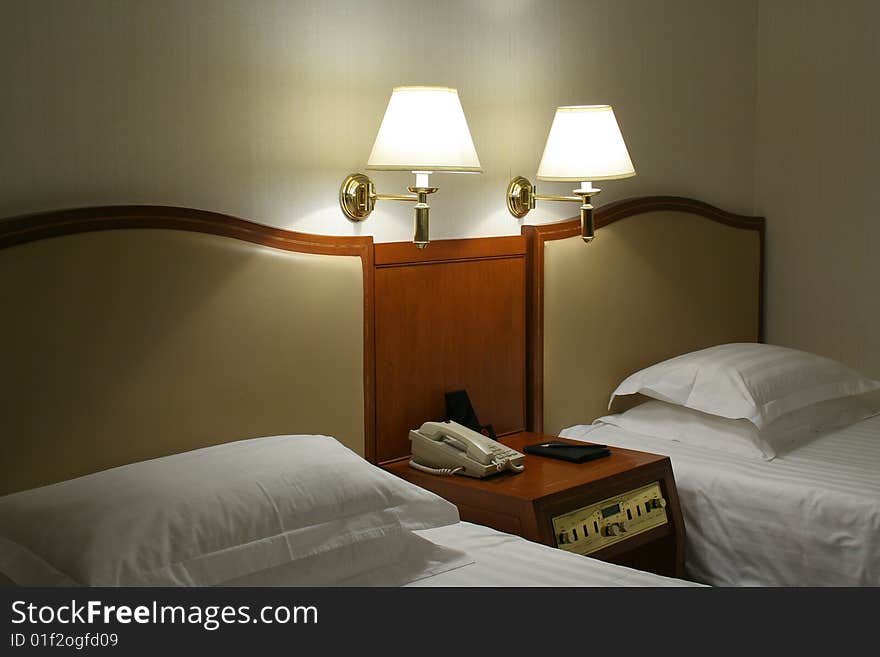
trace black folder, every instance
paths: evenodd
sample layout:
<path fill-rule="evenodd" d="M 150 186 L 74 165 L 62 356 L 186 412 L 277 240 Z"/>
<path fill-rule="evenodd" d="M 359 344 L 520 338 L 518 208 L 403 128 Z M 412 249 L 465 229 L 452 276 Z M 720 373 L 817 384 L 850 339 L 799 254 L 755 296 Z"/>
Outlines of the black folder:
<path fill-rule="evenodd" d="M 586 444 L 580 445 L 559 441 L 546 441 L 526 446 L 523 451 L 528 454 L 543 456 L 577 463 L 581 463 L 611 455 L 611 453 L 607 446 Z"/>

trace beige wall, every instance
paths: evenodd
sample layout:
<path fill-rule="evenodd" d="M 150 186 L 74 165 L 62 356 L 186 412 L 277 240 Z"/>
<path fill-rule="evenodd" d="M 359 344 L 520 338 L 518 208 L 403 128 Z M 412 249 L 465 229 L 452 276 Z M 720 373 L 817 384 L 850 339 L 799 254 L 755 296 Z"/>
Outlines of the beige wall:
<path fill-rule="evenodd" d="M 4 90 L 0 123 L 0 216 L 70 206 L 112 203 L 163 203 L 217 210 L 281 226 L 320 233 L 373 234 L 381 241 L 411 239 L 411 208 L 406 204 L 383 203 L 366 223 L 356 226 L 343 218 L 335 201 L 342 176 L 363 167 L 392 86 L 404 83 L 445 84 L 459 88 L 485 172 L 482 176 L 435 175 L 442 191 L 432 198 L 432 234 L 435 238 L 518 233 L 519 225 L 504 210 L 503 190 L 511 174 L 533 176 L 555 105 L 608 102 L 614 105 L 639 174 L 630 180 L 606 182 L 598 203 L 636 194 L 667 193 L 695 196 L 733 211 L 762 213 L 768 217 L 767 339 L 832 355 L 880 377 L 880 305 L 877 301 L 880 188 L 880 132 L 877 125 L 880 4 L 874 0 L 663 0 L 418 0 L 404 1 L 88 0 L 4 0 L 0 5 L 0 89 Z M 574 215 L 574 206 L 546 203 L 527 218 L 533 223 Z M 404 174 L 375 173 L 380 191 L 401 191 L 409 179 Z M 546 183 L 541 191 L 564 194 L 568 185 Z"/>
<path fill-rule="evenodd" d="M 533 177 L 556 105 L 609 102 L 614 106 L 639 174 L 634 179 L 605 182 L 598 203 L 636 194 L 666 193 L 696 196 L 733 211 L 751 211 L 753 198 L 756 7 L 754 1 L 730 0 L 428 0 L 266 1 L 244 0 L 4 0 L 0 5 L 0 86 L 3 96 L 0 118 L 0 217 L 51 208 L 110 203 L 162 203 L 216 210 L 295 229 L 332 234 L 372 233 L 380 240 L 411 240 L 413 211 L 407 204 L 385 203 L 362 225 L 349 224 L 337 207 L 338 186 L 345 174 L 363 168 L 392 87 L 399 84 L 440 84 L 458 87 L 485 172 L 482 176 L 435 175 L 441 191 L 432 198 L 432 236 L 447 237 L 519 233 L 519 223 L 504 210 L 503 191 L 511 174 Z M 527 218 L 534 223 L 574 215 L 574 205 L 546 204 Z M 374 177 L 381 191 L 402 192 L 410 177 L 378 171 Z M 546 183 L 541 191 L 565 194 L 571 185 Z"/>
<path fill-rule="evenodd" d="M 763 0 L 759 3 L 756 165 L 756 211 L 768 217 L 767 340 L 820 353 L 845 361 L 873 376 L 880 377 L 880 161 L 880 37 L 880 4 L 875 0 Z"/>

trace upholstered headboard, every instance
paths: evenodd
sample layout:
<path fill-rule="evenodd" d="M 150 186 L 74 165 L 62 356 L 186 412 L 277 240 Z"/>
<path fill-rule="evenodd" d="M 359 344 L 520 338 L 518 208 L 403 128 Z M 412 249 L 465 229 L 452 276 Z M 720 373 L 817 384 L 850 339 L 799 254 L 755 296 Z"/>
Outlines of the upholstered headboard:
<path fill-rule="evenodd" d="M 123 464 L 238 439 L 275 434 L 315 433 L 332 435 L 369 459 L 373 459 L 372 240 L 368 237 L 328 237 L 289 232 L 210 212 L 167 207 L 131 206 L 82 209 L 23 217 L 0 222 L 0 302 L 5 316 L 0 324 L 0 342 L 3 346 L 3 391 L 0 395 L 0 495 Z"/>
<path fill-rule="evenodd" d="M 729 342 L 761 340 L 764 219 L 735 215 L 693 199 L 659 196 L 630 199 L 603 206 L 596 211 L 597 238 L 589 245 L 581 241 L 579 221 L 524 227 L 529 249 L 528 312 L 529 360 L 529 422 L 531 428 L 553 434 L 568 426 L 588 422 L 606 413 L 610 393 L 626 376 L 653 363 L 699 348 Z"/>

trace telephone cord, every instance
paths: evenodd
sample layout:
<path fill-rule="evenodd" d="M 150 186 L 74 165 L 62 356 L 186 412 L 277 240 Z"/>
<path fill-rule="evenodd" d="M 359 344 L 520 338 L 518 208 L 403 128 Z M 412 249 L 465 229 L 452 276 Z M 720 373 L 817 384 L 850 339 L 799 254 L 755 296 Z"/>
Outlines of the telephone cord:
<path fill-rule="evenodd" d="M 463 470 L 463 467 L 447 468 L 434 468 L 420 464 L 413 459 L 412 458 L 409 462 L 410 467 L 430 474 L 442 476 L 451 476 Z"/>
<path fill-rule="evenodd" d="M 517 465 L 511 462 L 510 459 L 505 459 L 501 460 L 497 459 L 492 462 L 496 466 L 496 471 L 500 472 L 505 469 L 509 469 L 515 472 L 522 472 L 524 469 L 524 465 Z"/>

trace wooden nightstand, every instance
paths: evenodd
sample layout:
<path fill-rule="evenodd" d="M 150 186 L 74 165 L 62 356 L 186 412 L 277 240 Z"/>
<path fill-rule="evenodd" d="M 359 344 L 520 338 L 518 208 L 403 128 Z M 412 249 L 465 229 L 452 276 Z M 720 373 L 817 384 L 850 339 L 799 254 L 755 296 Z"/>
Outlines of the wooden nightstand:
<path fill-rule="evenodd" d="M 385 465 L 385 469 L 450 501 L 458 507 L 462 520 L 484 525 L 538 542 L 603 560 L 663 575 L 682 577 L 684 564 L 684 525 L 669 457 L 611 447 L 611 456 L 579 464 L 527 454 L 525 471 L 518 474 L 506 472 L 484 479 L 456 476 L 435 476 L 410 468 L 407 460 Z M 521 452 L 526 445 L 559 438 L 524 432 L 501 438 L 503 443 Z"/>

